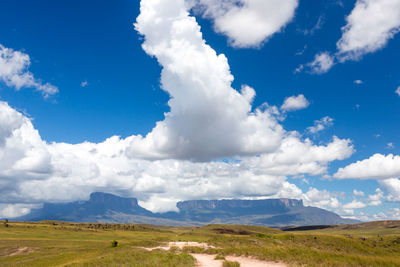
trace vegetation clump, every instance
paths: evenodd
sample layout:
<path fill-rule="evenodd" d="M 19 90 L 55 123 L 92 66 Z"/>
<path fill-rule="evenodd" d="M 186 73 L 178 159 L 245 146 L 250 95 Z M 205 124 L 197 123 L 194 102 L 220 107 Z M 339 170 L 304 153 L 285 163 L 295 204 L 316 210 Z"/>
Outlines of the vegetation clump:
<path fill-rule="evenodd" d="M 117 247 L 118 245 L 118 241 L 114 240 L 111 242 L 111 247 Z"/>
<path fill-rule="evenodd" d="M 234 262 L 232 261 L 225 260 L 223 263 L 223 267 L 240 267 L 240 263 L 239 263 L 235 261 Z"/>
<path fill-rule="evenodd" d="M 214 259 L 217 260 L 225 260 L 225 256 L 220 254 L 217 254 Z"/>

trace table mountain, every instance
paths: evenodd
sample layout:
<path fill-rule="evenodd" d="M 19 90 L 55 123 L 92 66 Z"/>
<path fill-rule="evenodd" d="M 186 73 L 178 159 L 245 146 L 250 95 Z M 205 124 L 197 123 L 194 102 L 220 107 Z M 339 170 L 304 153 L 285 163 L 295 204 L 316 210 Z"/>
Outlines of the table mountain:
<path fill-rule="evenodd" d="M 28 221 L 53 220 L 80 222 L 144 223 L 167 225 L 201 225 L 214 223 L 233 224 L 260 225 L 274 227 L 311 225 L 330 225 L 354 223 L 358 221 L 343 218 L 332 212 L 320 208 L 304 206 L 302 200 L 290 199 L 239 200 L 196 200 L 177 202 L 179 212 L 153 213 L 140 206 L 136 198 L 125 198 L 105 193 L 97 192 L 91 194 L 89 201 L 79 201 L 67 203 L 45 203 L 42 208 L 33 210 L 28 214 L 16 219 Z"/>

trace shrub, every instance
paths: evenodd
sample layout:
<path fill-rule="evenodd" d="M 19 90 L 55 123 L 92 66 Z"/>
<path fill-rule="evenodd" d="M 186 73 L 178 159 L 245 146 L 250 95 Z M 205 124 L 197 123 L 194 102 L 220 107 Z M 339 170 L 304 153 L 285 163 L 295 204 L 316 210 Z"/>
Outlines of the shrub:
<path fill-rule="evenodd" d="M 240 263 L 236 262 L 230 261 L 225 260 L 223 263 L 223 267 L 240 267 Z"/>
<path fill-rule="evenodd" d="M 214 259 L 217 260 L 225 260 L 225 259 L 224 255 L 219 254 L 217 255 L 216 255 Z"/>
<path fill-rule="evenodd" d="M 118 241 L 115 240 L 111 242 L 111 247 L 117 247 L 118 245 Z"/>

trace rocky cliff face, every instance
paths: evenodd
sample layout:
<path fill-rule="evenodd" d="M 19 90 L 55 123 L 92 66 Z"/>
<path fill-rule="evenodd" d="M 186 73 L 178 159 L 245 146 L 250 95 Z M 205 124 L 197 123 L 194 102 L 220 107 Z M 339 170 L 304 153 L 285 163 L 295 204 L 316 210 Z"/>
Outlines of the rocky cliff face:
<path fill-rule="evenodd" d="M 279 201 L 287 207 L 303 207 L 303 201 L 301 200 L 291 199 L 287 199 L 283 198 L 285 199 L 279 199 Z"/>
<path fill-rule="evenodd" d="M 177 206 L 180 210 L 195 209 L 212 209 L 237 208 L 250 208 L 254 207 L 261 208 L 274 208 L 303 207 L 303 203 L 302 200 L 290 199 L 267 199 L 263 200 L 197 200 L 178 202 Z"/>
<path fill-rule="evenodd" d="M 179 216 L 183 219 L 204 222 L 216 220 L 225 220 L 231 218 L 246 216 L 255 216 L 283 214 L 288 212 L 292 209 L 298 208 L 302 208 L 303 204 L 301 200 L 289 199 L 266 199 L 262 200 L 199 200 L 185 201 L 177 203 L 177 207 L 180 209 Z"/>
<path fill-rule="evenodd" d="M 138 202 L 136 198 L 124 198 L 120 197 L 110 194 L 98 192 L 97 192 L 90 194 L 90 199 L 86 202 L 88 205 L 95 206 L 100 206 L 103 208 L 107 208 L 123 210 L 134 210 L 142 207 L 138 206 Z"/>
<path fill-rule="evenodd" d="M 141 207 L 136 198 L 124 198 L 109 194 L 97 192 L 91 194 L 89 201 L 83 201 L 67 203 L 48 203 L 43 205 L 43 208 L 34 210 L 29 214 L 17 219 L 34 221 L 43 220 L 55 220 L 79 222 L 100 222 L 123 223 L 142 223 L 176 225 L 199 225 L 215 223 L 239 224 L 273 226 L 287 226 L 320 225 L 350 223 L 354 221 L 344 219 L 332 212 L 317 208 L 311 207 L 304 207 L 302 200 L 287 199 L 243 200 L 196 200 L 179 202 L 177 205 L 179 212 L 157 213 L 153 213 Z"/>
<path fill-rule="evenodd" d="M 41 220 L 52 220 L 75 221 L 79 222 L 84 221 L 97 221 L 97 218 L 101 218 L 106 214 L 110 212 L 114 212 L 126 214 L 131 214 L 148 216 L 153 214 L 151 212 L 138 205 L 137 199 L 133 198 L 123 198 L 110 194 L 97 192 L 91 194 L 89 201 L 81 201 L 66 203 L 45 203 L 41 209 L 34 210 L 29 214 L 20 218 L 23 220 L 32 220 L 36 221 Z"/>

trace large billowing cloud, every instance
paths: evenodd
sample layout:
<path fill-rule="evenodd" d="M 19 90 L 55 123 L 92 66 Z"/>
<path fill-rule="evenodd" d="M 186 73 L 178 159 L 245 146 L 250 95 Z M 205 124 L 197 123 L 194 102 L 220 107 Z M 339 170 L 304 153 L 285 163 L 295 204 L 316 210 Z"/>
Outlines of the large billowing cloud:
<path fill-rule="evenodd" d="M 166 1 L 149 0 L 141 2 L 141 12 L 135 25 L 136 29 L 146 38 L 142 48 L 150 55 L 155 56 L 163 68 L 161 78 L 162 88 L 169 93 L 171 98 L 168 103 L 170 110 L 165 116 L 165 120 L 157 123 L 153 131 L 143 138 L 139 136 L 131 139 L 130 157 L 143 157 L 156 159 L 171 158 L 190 159 L 203 161 L 223 157 L 229 157 L 237 155 L 251 155 L 273 151 L 278 148 L 284 135 L 283 129 L 268 109 L 257 108 L 253 110 L 251 103 L 255 95 L 255 90 L 248 86 L 243 86 L 240 93 L 231 87 L 233 79 L 226 57 L 222 54 L 218 55 L 204 40 L 195 18 L 190 16 L 184 1 Z"/>
<path fill-rule="evenodd" d="M 282 30 L 286 24 L 292 20 L 296 9 L 298 5 L 298 0 L 191 0 L 190 2 L 198 3 L 197 5 L 206 17 L 211 17 L 214 21 L 214 27 L 216 31 L 227 36 L 232 46 L 237 47 L 255 47 L 259 46 L 267 39 L 274 34 Z"/>
<path fill-rule="evenodd" d="M 13 194 L 19 182 L 31 179 L 44 179 L 51 170 L 51 159 L 47 145 L 43 142 L 38 133 L 34 128 L 30 120 L 10 107 L 4 102 L 0 102 L 0 195 L 2 196 L 0 202 L 5 201 L 12 201 L 14 197 L 19 198 Z"/>
<path fill-rule="evenodd" d="M 28 71 L 30 64 L 30 58 L 27 54 L 7 48 L 0 44 L 0 81 L 3 81 L 8 87 L 13 87 L 17 90 L 19 90 L 23 87 L 34 88 L 38 91 L 42 93 L 44 97 L 48 97 L 57 93 L 58 93 L 58 88 L 48 83 L 42 83 L 40 80 L 36 79 L 32 73 Z"/>
<path fill-rule="evenodd" d="M 284 139 L 281 146 L 274 152 L 253 157 L 245 157 L 235 160 L 227 161 L 195 162 L 174 159 L 156 160 L 129 157 L 130 141 L 131 137 L 124 139 L 114 136 L 101 143 L 88 143 L 74 144 L 58 143 L 46 144 L 40 137 L 29 119 L 10 107 L 5 102 L 0 102 L 0 114 L 6 114 L 0 123 L 3 143 L 1 149 L 1 170 L 0 177 L 1 189 L 0 202 L 9 210 L 26 211 L 26 204 L 78 200 L 87 198 L 91 191 L 105 191 L 130 196 L 136 196 L 144 206 L 155 211 L 164 211 L 176 209 L 175 203 L 180 200 L 191 199 L 258 197 L 280 197 L 303 198 L 302 191 L 296 186 L 288 182 L 286 176 L 305 174 L 316 175 L 325 173 L 329 162 L 342 159 L 351 155 L 353 150 L 349 140 L 342 140 L 335 137 L 332 142 L 325 146 L 314 145 L 307 139 L 304 143 L 294 134 Z"/>
<path fill-rule="evenodd" d="M 176 201 L 191 199 L 234 198 L 251 197 L 278 197 L 305 198 L 310 205 L 315 197 L 306 197 L 299 188 L 287 180 L 287 176 L 306 175 L 318 175 L 326 173 L 329 162 L 349 157 L 354 151 L 350 141 L 334 137 L 327 145 L 315 145 L 309 139 L 304 140 L 298 133 L 285 131 L 274 116 L 279 116 L 279 109 L 265 104 L 259 108 L 251 107 L 255 92 L 251 87 L 244 85 L 239 92 L 231 87 L 233 79 L 226 57 L 218 54 L 205 43 L 196 20 L 189 13 L 190 6 L 183 0 L 142 0 L 140 14 L 134 27 L 144 36 L 143 49 L 150 55 L 155 57 L 162 67 L 161 80 L 162 88 L 170 94 L 169 108 L 164 120 L 157 122 L 155 128 L 147 136 L 133 135 L 124 139 L 114 136 L 101 143 L 86 142 L 79 144 L 53 143 L 49 144 L 43 141 L 29 118 L 21 114 L 4 102 L 0 102 L 0 201 L 9 213 L 26 212 L 27 205 L 51 202 L 69 201 L 87 199 L 91 191 L 102 191 L 137 197 L 143 206 L 154 211 L 176 210 Z"/>

